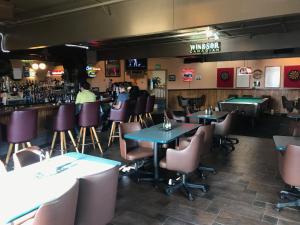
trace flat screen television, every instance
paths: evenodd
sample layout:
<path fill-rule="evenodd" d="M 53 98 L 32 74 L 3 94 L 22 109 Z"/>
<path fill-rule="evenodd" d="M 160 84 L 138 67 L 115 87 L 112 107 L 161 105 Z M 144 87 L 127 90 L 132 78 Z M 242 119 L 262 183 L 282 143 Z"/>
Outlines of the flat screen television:
<path fill-rule="evenodd" d="M 126 69 L 127 70 L 147 70 L 147 59 L 145 58 L 140 59 L 136 58 L 131 58 L 133 59 L 128 59 L 125 61 Z"/>

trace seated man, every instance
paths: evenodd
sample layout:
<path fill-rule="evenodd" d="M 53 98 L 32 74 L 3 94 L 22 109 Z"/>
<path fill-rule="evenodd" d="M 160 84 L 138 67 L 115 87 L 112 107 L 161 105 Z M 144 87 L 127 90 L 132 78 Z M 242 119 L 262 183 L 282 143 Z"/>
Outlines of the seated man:
<path fill-rule="evenodd" d="M 78 114 L 81 108 L 81 105 L 88 102 L 95 102 L 96 100 L 96 95 L 92 92 L 90 90 L 90 84 L 88 82 L 84 81 L 80 83 L 80 90 L 77 95 L 76 98 L 75 105 L 76 103 L 76 114 Z"/>
<path fill-rule="evenodd" d="M 117 103 L 112 106 L 116 109 L 119 109 L 121 106 L 122 102 L 124 102 L 129 99 L 129 95 L 126 91 L 125 86 L 121 85 L 119 88 L 120 92 L 117 99 Z"/>

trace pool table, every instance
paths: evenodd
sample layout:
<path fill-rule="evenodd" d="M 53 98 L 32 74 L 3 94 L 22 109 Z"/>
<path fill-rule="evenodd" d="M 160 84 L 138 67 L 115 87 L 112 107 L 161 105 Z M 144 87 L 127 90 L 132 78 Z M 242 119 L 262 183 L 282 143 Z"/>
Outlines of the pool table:
<path fill-rule="evenodd" d="M 238 98 L 233 97 L 220 102 L 219 101 L 219 106 L 221 111 L 228 111 L 228 112 L 236 110 L 239 112 L 237 113 L 247 116 L 256 117 L 260 115 L 261 113 L 267 109 L 269 99 L 268 98 L 248 97 L 236 97 Z"/>

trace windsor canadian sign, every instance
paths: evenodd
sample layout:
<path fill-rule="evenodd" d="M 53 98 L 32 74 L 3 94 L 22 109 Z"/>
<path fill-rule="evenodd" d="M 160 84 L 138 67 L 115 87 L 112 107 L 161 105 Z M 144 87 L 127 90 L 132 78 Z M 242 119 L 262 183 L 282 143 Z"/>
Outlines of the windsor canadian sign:
<path fill-rule="evenodd" d="M 200 43 L 190 44 L 190 53 L 197 53 L 204 54 L 209 53 L 220 52 L 221 50 L 221 42 L 207 42 L 203 43 Z"/>

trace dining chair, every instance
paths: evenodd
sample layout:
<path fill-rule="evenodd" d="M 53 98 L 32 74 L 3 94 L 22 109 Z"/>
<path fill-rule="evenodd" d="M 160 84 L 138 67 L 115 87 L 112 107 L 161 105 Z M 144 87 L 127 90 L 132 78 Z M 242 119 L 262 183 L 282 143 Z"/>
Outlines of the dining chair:
<path fill-rule="evenodd" d="M 284 208 L 289 207 L 295 207 L 300 206 L 300 194 L 299 189 L 295 188 L 300 186 L 300 175 L 299 177 L 300 166 L 299 162 L 300 158 L 300 146 L 291 145 L 287 145 L 287 150 L 278 152 L 278 159 L 279 171 L 284 183 L 290 187 L 285 189 L 280 192 L 280 198 L 283 200 L 287 200 L 284 202 L 280 202 L 275 205 L 275 208 L 279 211 Z"/>
<path fill-rule="evenodd" d="M 75 221 L 75 216 L 78 196 L 79 184 L 78 180 L 74 180 L 74 181 L 62 195 L 57 198 L 50 201 L 42 204 L 37 210 L 31 213 L 29 213 L 33 216 L 29 219 L 27 215 L 17 220 L 19 221 L 13 224 L 24 225 L 74 225 Z M 24 221 L 21 220 L 24 218 Z"/>
<path fill-rule="evenodd" d="M 118 167 L 113 167 L 113 168 L 106 170 L 103 172 L 79 178 L 79 189 L 77 209 L 76 216 L 75 225 L 105 225 L 109 223 L 113 218 L 115 209 L 117 192 L 118 180 L 118 176 L 119 172 Z"/>
<path fill-rule="evenodd" d="M 175 171 L 180 174 L 180 179 L 176 179 L 175 183 L 167 186 L 165 190 L 166 194 L 168 195 L 172 194 L 175 190 L 183 189 L 189 200 L 194 200 L 193 196 L 190 189 L 199 189 L 204 192 L 208 192 L 208 185 L 204 184 L 197 184 L 188 182 L 187 178 L 189 174 L 193 172 L 198 168 L 200 161 L 200 155 L 201 149 L 205 147 L 204 140 L 204 132 L 200 132 L 200 134 L 195 135 L 185 148 L 181 150 L 168 148 L 166 153 L 166 157 L 160 161 L 160 167 L 171 171 Z"/>
<path fill-rule="evenodd" d="M 43 160 L 45 157 L 43 153 L 39 147 L 37 146 L 32 146 L 27 148 L 26 148 L 14 153 L 13 155 L 14 169 L 18 169 L 22 167 L 30 165 L 34 163 L 37 163 Z"/>
<path fill-rule="evenodd" d="M 122 158 L 125 162 L 126 163 L 125 167 L 130 166 L 130 164 L 133 164 L 133 173 L 129 172 L 124 174 L 129 175 L 134 175 L 137 180 L 140 181 L 152 181 L 153 179 L 142 178 L 141 175 L 145 173 L 140 170 L 139 171 L 139 166 L 146 160 L 152 157 L 153 155 L 153 143 L 150 142 L 138 141 L 126 139 L 124 137 L 125 134 L 130 133 L 141 130 L 142 128 L 140 123 L 138 122 L 132 122 L 130 123 L 124 123 L 120 124 L 120 137 L 119 141 L 120 145 L 120 154 Z"/>

